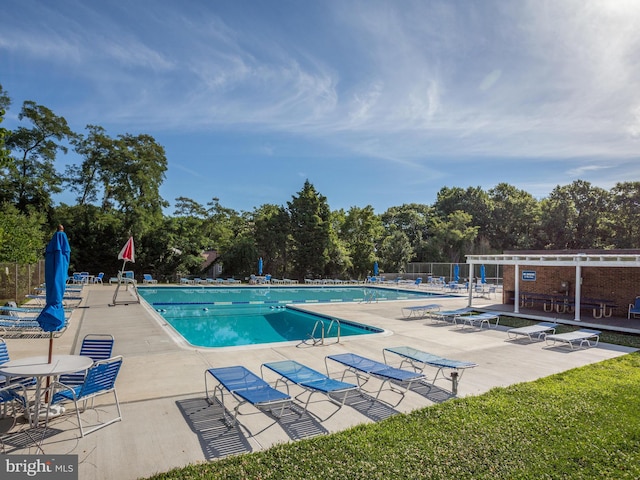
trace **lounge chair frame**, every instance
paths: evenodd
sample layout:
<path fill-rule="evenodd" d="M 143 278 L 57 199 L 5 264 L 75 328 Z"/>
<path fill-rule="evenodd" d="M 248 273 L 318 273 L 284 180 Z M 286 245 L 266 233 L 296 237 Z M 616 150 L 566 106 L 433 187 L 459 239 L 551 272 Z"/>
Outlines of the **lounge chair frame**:
<path fill-rule="evenodd" d="M 472 327 L 476 327 L 481 329 L 484 324 L 486 324 L 488 328 L 497 328 L 499 324 L 499 314 L 495 313 L 487 312 L 475 314 L 465 315 L 456 315 L 454 318 L 454 323 L 461 326 L 461 328 L 466 328 L 466 326 Z M 495 325 L 490 323 L 495 320 Z"/>
<path fill-rule="evenodd" d="M 581 329 L 576 331 L 561 334 L 547 335 L 545 339 L 548 346 L 554 346 L 556 342 L 567 343 L 573 351 L 574 345 L 578 344 L 578 348 L 582 348 L 586 344 L 587 347 L 594 347 L 598 345 L 601 332 L 596 330 Z"/>
<path fill-rule="evenodd" d="M 465 370 L 471 368 L 478 366 L 478 364 L 473 362 L 453 360 L 432 354 L 407 346 L 383 348 L 383 355 L 386 363 L 391 364 L 387 360 L 387 354 L 394 354 L 402 358 L 399 367 L 400 369 L 406 364 L 410 365 L 416 372 L 424 373 L 424 369 L 428 366 L 437 369 L 432 381 L 430 383 L 434 385 L 439 376 L 444 379 L 452 383 L 452 390 L 455 396 L 457 393 L 458 384 Z M 445 374 L 445 370 L 449 372 Z"/>
<path fill-rule="evenodd" d="M 557 323 L 549 322 L 542 322 L 532 325 L 509 329 L 507 332 L 509 339 L 515 339 L 524 336 L 528 337 L 529 341 L 533 341 L 532 335 L 536 335 L 538 340 L 544 340 L 547 335 L 554 334 L 558 325 Z"/>
<path fill-rule="evenodd" d="M 443 307 L 439 304 L 427 304 L 429 305 L 408 306 L 402 307 L 402 314 L 404 318 L 409 319 L 414 318 L 416 319 L 425 317 L 431 315 L 435 312 L 438 312 Z"/>
<path fill-rule="evenodd" d="M 438 321 L 453 324 L 455 324 L 455 318 L 465 315 L 471 315 L 475 309 L 468 307 L 452 310 L 432 312 L 430 317 L 433 322 Z"/>
<path fill-rule="evenodd" d="M 211 404 L 217 402 L 227 411 L 225 403 L 225 389 L 236 400 L 237 404 L 234 408 L 234 412 L 230 426 L 236 425 L 241 405 L 248 403 L 258 409 L 269 411 L 278 418 L 283 416 L 285 408 L 291 405 L 293 400 L 288 391 L 284 393 L 271 386 L 263 379 L 242 366 L 232 366 L 207 369 L 204 374 L 205 378 L 205 393 L 207 401 Z M 218 382 L 211 391 L 208 383 L 209 375 Z"/>

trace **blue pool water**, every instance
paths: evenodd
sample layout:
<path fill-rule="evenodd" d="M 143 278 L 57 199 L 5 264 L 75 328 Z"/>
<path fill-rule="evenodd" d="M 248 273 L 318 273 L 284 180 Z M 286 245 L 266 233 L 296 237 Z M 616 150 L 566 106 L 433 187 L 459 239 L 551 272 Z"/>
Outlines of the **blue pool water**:
<path fill-rule="evenodd" d="M 221 347 L 304 340 L 309 338 L 318 320 L 322 321 L 326 332 L 333 318 L 299 311 L 286 305 L 291 304 L 343 302 L 364 302 L 421 298 L 428 297 L 428 293 L 360 287 L 235 287 L 211 287 L 167 287 L 163 288 L 139 287 L 139 294 L 191 345 L 202 347 Z M 380 333 L 381 329 L 340 319 L 340 336 L 347 336 Z M 325 336 L 331 338 L 337 335 L 336 323 Z M 318 325 L 315 336 L 319 337 L 320 327 Z"/>

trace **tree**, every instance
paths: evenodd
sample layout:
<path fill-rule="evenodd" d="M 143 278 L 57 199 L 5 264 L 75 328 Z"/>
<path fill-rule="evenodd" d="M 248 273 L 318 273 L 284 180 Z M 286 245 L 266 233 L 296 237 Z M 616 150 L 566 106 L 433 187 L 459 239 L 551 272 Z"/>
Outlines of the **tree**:
<path fill-rule="evenodd" d="M 9 134 L 5 144 L 14 153 L 0 178 L 1 200 L 13 203 L 20 211 L 26 212 L 29 205 L 38 210 L 50 213 L 52 206 L 52 195 L 61 191 L 62 178 L 56 170 L 54 164 L 58 151 L 68 152 L 62 142 L 72 140 L 75 135 L 68 126 L 64 117 L 56 116 L 51 110 L 32 101 L 24 101 L 19 120 L 28 120 L 33 126 L 29 128 L 21 126 Z"/>
<path fill-rule="evenodd" d="M 239 236 L 234 242 L 221 256 L 224 270 L 227 275 L 246 277 L 255 271 L 257 263 L 258 253 L 253 238 L 246 236 Z"/>
<path fill-rule="evenodd" d="M 6 146 L 6 140 L 10 133 L 7 129 L 0 127 L 0 169 L 5 168 L 9 163 L 9 151 Z M 10 98 L 0 83 L 0 124 L 3 122 L 6 111 L 9 107 L 11 103 Z"/>
<path fill-rule="evenodd" d="M 545 248 L 554 249 L 607 248 L 607 240 L 611 235 L 608 230 L 609 220 L 609 193 L 603 189 L 591 186 L 589 182 L 578 180 L 567 186 L 557 186 L 548 197 L 541 202 L 541 211 L 542 217 L 541 228 L 547 243 Z"/>
<path fill-rule="evenodd" d="M 430 206 L 413 203 L 411 204 L 404 204 L 398 207 L 391 207 L 385 212 L 381 216 L 382 223 L 385 229 L 390 233 L 393 226 L 404 233 L 411 244 L 414 255 L 410 261 L 429 261 L 431 258 L 428 251 L 428 246 L 429 226 L 435 210 Z"/>
<path fill-rule="evenodd" d="M 45 220 L 44 215 L 31 208 L 25 213 L 20 211 L 13 205 L 6 203 L 0 208 L 0 262 L 16 262 L 22 264 L 32 264 L 41 259 L 46 242 L 44 230 Z"/>
<path fill-rule="evenodd" d="M 63 203 L 54 210 L 53 219 L 53 224 L 63 224 L 71 247 L 70 268 L 85 271 L 103 271 L 114 275 L 121 266 L 122 262 L 117 260 L 118 253 L 127 237 L 123 233 L 123 216 L 116 211 L 105 211 L 96 205 L 67 205 Z M 136 256 L 136 265 L 141 265 L 138 256 Z M 136 247 L 138 247 L 139 239 L 136 239 Z"/>
<path fill-rule="evenodd" d="M 479 227 L 472 225 L 472 218 L 468 213 L 461 211 L 454 211 L 448 215 L 444 221 L 439 218 L 434 218 L 432 222 L 430 242 L 434 252 L 439 252 L 440 257 L 433 260 L 435 261 L 444 261 L 454 263 L 458 263 L 469 250 L 477 236 Z"/>
<path fill-rule="evenodd" d="M 87 136 L 78 135 L 74 140 L 74 150 L 84 159 L 80 165 L 73 165 L 67 166 L 66 175 L 70 189 L 78 194 L 76 201 L 80 206 L 97 201 L 102 193 L 100 203 L 105 210 L 111 206 L 110 200 L 112 173 L 113 168 L 118 166 L 115 160 L 117 153 L 117 144 L 115 140 L 108 136 L 102 127 L 93 125 L 87 125 L 89 132 Z"/>
<path fill-rule="evenodd" d="M 403 273 L 406 265 L 411 259 L 413 255 L 413 250 L 410 241 L 406 234 L 402 231 L 395 229 L 392 233 L 384 238 L 381 244 L 378 254 L 381 260 L 381 267 L 383 271 Z"/>
<path fill-rule="evenodd" d="M 526 192 L 506 183 L 501 183 L 489 190 L 488 194 L 492 206 L 491 213 L 491 221 L 488 233 L 490 248 L 496 250 L 501 253 L 505 250 L 534 248 L 538 240 L 537 235 L 540 218 L 539 204 L 533 196 Z"/>
<path fill-rule="evenodd" d="M 348 271 L 352 269 L 352 263 L 347 244 L 342 234 L 344 225 L 346 220 L 344 210 L 341 209 L 330 213 L 330 217 L 329 240 L 327 249 L 328 261 L 325 267 L 324 275 L 329 278 L 338 278 L 344 276 Z"/>
<path fill-rule="evenodd" d="M 372 206 L 368 205 L 364 208 L 352 207 L 347 212 L 342 230 L 342 237 L 346 243 L 351 259 L 353 276 L 357 278 L 363 278 L 370 272 L 377 258 L 376 253 L 376 245 L 385 232 L 380 217 L 376 215 Z"/>
<path fill-rule="evenodd" d="M 330 211 L 325 197 L 317 193 L 313 185 L 307 179 L 302 189 L 288 204 L 288 209 L 291 222 L 292 250 L 291 255 L 295 274 L 300 280 L 309 275 L 318 275 L 322 274 L 328 261 L 329 233 L 329 225 Z"/>
<path fill-rule="evenodd" d="M 612 241 L 616 248 L 640 248 L 640 182 L 629 182 L 617 183 L 611 192 L 611 228 L 613 236 Z"/>
<path fill-rule="evenodd" d="M 441 219 L 445 219 L 451 214 L 457 211 L 462 211 L 470 215 L 472 219 L 472 225 L 479 227 L 478 233 L 483 236 L 487 233 L 491 217 L 491 206 L 488 194 L 479 187 L 469 187 L 465 190 L 458 187 L 450 188 L 444 187 L 438 192 L 436 201 L 433 206 L 435 212 Z"/>
<path fill-rule="evenodd" d="M 284 207 L 271 204 L 266 204 L 254 210 L 253 215 L 254 235 L 256 246 L 259 256 L 263 258 L 265 272 L 281 277 L 285 277 L 288 267 L 287 263 L 288 255 L 287 257 L 289 238 L 290 220 L 287 212 Z"/>

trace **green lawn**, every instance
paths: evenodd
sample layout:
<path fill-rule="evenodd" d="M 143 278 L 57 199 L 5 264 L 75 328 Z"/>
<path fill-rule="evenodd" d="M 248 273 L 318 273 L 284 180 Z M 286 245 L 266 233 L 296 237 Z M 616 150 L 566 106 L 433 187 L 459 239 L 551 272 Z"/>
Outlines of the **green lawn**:
<path fill-rule="evenodd" d="M 410 479 L 510 479 L 519 478 L 640 479 L 640 352 L 568 371 L 535 381 L 492 390 L 483 395 L 452 400 L 406 414 L 400 414 L 379 423 L 362 425 L 337 433 L 273 447 L 265 451 L 237 456 L 156 475 L 152 479 Z M 625 344 L 635 344 L 639 337 L 619 335 Z"/>

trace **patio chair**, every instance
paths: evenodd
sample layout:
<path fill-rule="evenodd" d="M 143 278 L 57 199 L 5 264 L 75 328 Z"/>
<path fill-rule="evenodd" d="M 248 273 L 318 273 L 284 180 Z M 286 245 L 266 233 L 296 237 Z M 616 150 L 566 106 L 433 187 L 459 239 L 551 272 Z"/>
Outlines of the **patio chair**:
<path fill-rule="evenodd" d="M 205 371 L 205 391 L 207 402 L 212 403 L 217 400 L 216 393 L 220 395 L 219 403 L 226 409 L 224 401 L 224 391 L 228 391 L 238 403 L 234 410 L 232 425 L 236 425 L 240 407 L 246 402 L 261 410 L 268 410 L 278 418 L 282 416 L 286 407 L 290 406 L 293 400 L 289 395 L 274 388 L 261 378 L 242 366 L 212 368 Z M 211 396 L 208 381 L 208 375 L 212 376 L 218 383 L 213 390 Z"/>
<path fill-rule="evenodd" d="M 95 362 L 111 358 L 114 344 L 114 337 L 109 334 L 87 334 L 84 338 L 81 345 L 80 356 L 88 356 Z M 67 374 L 60 376 L 59 382 L 69 386 L 83 384 L 86 372 L 82 372 Z"/>
<path fill-rule="evenodd" d="M 427 366 L 432 367 L 437 369 L 437 370 L 430 384 L 434 385 L 440 373 L 442 378 L 449 380 L 452 384 L 453 395 L 457 394 L 458 383 L 466 369 L 478 366 L 475 362 L 452 360 L 432 354 L 407 346 L 383 348 L 383 355 L 385 359 L 385 363 L 387 363 L 386 352 L 395 354 L 403 358 L 398 368 L 402 368 L 406 364 L 410 365 L 415 371 L 422 373 Z M 450 370 L 449 375 L 446 375 L 443 370 Z"/>
<path fill-rule="evenodd" d="M 549 322 L 541 322 L 533 325 L 509 329 L 507 332 L 509 339 L 515 339 L 521 336 L 526 336 L 531 341 L 533 341 L 532 335 L 537 335 L 538 340 L 543 340 L 549 333 L 554 334 L 555 330 L 558 325 L 557 323 Z"/>
<path fill-rule="evenodd" d="M 31 377 L 12 377 L 8 378 L 0 374 L 0 386 L 6 386 L 8 381 L 10 385 L 19 385 L 30 386 L 35 384 L 36 382 L 35 378 Z M 0 338 L 0 365 L 8 362 L 11 360 L 7 346 L 5 340 L 2 338 Z"/>
<path fill-rule="evenodd" d="M 547 335 L 546 338 L 547 345 L 554 346 L 556 342 L 560 342 L 568 344 L 572 350 L 577 343 L 580 349 L 585 343 L 588 347 L 597 346 L 601 332 L 596 330 L 582 329 L 575 331 L 559 334 Z"/>
<path fill-rule="evenodd" d="M 74 403 L 76 415 L 81 437 L 121 420 L 122 416 L 115 386 L 116 379 L 121 367 L 123 360 L 123 356 L 118 356 L 97 362 L 89 368 L 82 384 L 74 386 L 72 385 L 66 385 L 58 381 L 53 383 L 54 393 L 52 397 L 51 404 L 58 404 L 72 401 Z M 108 421 L 102 422 L 86 431 L 84 430 L 81 419 L 80 413 L 86 410 L 87 402 L 91 400 L 92 408 L 95 397 L 113 392 L 117 412 L 117 416 Z M 79 407 L 78 402 L 83 402 L 82 411 Z M 49 409 L 47 409 L 47 417 L 46 421 L 48 424 L 48 413 Z"/>
<path fill-rule="evenodd" d="M 326 395 L 328 399 L 340 407 L 344 405 L 349 393 L 359 389 L 358 385 L 348 383 L 333 379 L 319 372 L 297 362 L 293 360 L 282 361 L 266 363 L 261 366 L 261 374 L 263 368 L 267 368 L 280 376 L 275 385 L 276 389 L 281 380 L 288 387 L 288 383 L 294 384 L 305 390 L 301 394 L 295 397 L 296 399 L 305 393 L 309 394 L 304 407 L 305 411 L 313 394 L 320 393 Z M 335 396 L 342 397 L 339 401 Z"/>
<path fill-rule="evenodd" d="M 425 375 L 421 373 L 397 368 L 356 354 L 348 353 L 326 356 L 325 363 L 328 374 L 329 370 L 327 360 L 332 360 L 346 367 L 342 375 L 342 381 L 347 373 L 352 373 L 356 378 L 360 389 L 371 378 L 375 378 L 382 381 L 375 397 L 377 399 L 383 389 L 384 385 L 388 383 L 391 390 L 397 393 L 403 394 L 405 393 L 392 387 L 397 384 L 406 390 L 410 389 L 414 383 L 420 383 L 429 384 Z"/>
<path fill-rule="evenodd" d="M 640 315 L 640 296 L 639 296 L 635 298 L 634 304 L 629 304 L 628 314 L 628 318 L 629 320 L 633 316 L 634 319 L 639 317 L 637 316 Z"/>
<path fill-rule="evenodd" d="M 94 284 L 99 284 L 97 283 L 103 284 L 103 282 L 104 272 L 99 272 L 99 273 L 93 280 Z"/>
<path fill-rule="evenodd" d="M 7 415 L 7 408 L 10 404 L 12 407 L 12 414 L 14 418 L 20 413 L 26 413 L 29 417 L 29 412 L 27 398 L 26 385 L 19 383 L 14 383 L 3 385 L 4 381 L 0 385 L 0 404 L 2 407 L 2 416 Z"/>
<path fill-rule="evenodd" d="M 143 284 L 157 284 L 158 282 L 155 278 L 154 280 L 151 274 L 143 274 Z"/>

